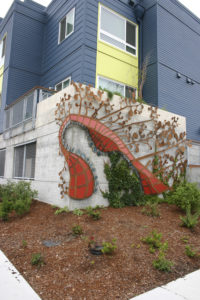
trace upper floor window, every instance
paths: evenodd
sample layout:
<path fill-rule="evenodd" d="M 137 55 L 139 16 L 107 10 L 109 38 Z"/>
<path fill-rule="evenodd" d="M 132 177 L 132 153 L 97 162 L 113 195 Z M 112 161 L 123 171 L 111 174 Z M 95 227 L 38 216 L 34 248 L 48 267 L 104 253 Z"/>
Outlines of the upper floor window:
<path fill-rule="evenodd" d="M 110 10 L 102 6 L 101 5 L 100 18 L 100 38 L 101 40 L 110 44 L 135 56 L 137 55 L 137 29 L 136 25 L 117 14 Z"/>
<path fill-rule="evenodd" d="M 4 57 L 5 56 L 6 44 L 6 35 L 5 35 L 2 41 L 2 48 L 1 57 Z"/>
<path fill-rule="evenodd" d="M 6 37 L 7 37 L 5 34 L 3 38 L 0 42 L 0 68 L 4 63 L 4 61 L 6 49 Z"/>
<path fill-rule="evenodd" d="M 71 77 L 69 77 L 67 78 L 61 82 L 59 82 L 59 83 L 55 85 L 55 89 L 56 91 L 60 91 L 65 88 L 69 86 L 71 82 Z"/>
<path fill-rule="evenodd" d="M 59 26 L 59 43 L 60 43 L 70 35 L 74 32 L 74 28 L 75 12 L 75 8 L 74 8 L 60 21 Z"/>

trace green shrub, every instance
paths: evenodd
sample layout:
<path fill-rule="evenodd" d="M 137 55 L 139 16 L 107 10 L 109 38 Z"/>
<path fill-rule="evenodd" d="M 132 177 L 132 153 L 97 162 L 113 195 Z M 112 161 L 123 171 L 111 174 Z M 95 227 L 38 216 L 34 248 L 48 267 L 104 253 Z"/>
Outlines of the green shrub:
<path fill-rule="evenodd" d="M 42 257 L 41 253 L 36 253 L 32 255 L 31 262 L 32 265 L 36 265 L 40 267 L 45 264 L 45 262 L 43 256 Z"/>
<path fill-rule="evenodd" d="M 181 225 L 186 227 L 190 229 L 192 229 L 198 224 L 198 220 L 200 215 L 200 207 L 199 209 L 196 213 L 192 214 L 191 212 L 191 208 L 189 204 L 186 209 L 186 216 L 181 216 L 180 218 L 182 222 L 182 224 Z"/>
<path fill-rule="evenodd" d="M 143 195 L 140 184 L 140 180 L 136 174 L 129 166 L 128 162 L 122 158 L 121 154 L 117 152 L 109 153 L 110 164 L 105 164 L 104 168 L 104 172 L 108 183 L 109 192 L 103 192 L 103 197 L 108 199 L 110 206 L 117 208 L 128 206 L 137 205 L 141 204 Z"/>
<path fill-rule="evenodd" d="M 73 214 L 79 216 L 81 216 L 85 213 L 81 210 L 76 208 L 76 209 L 73 210 Z"/>
<path fill-rule="evenodd" d="M 185 248 L 185 253 L 188 257 L 193 258 L 197 255 L 197 252 L 195 250 L 194 251 L 190 245 L 186 245 Z"/>
<path fill-rule="evenodd" d="M 75 225 L 72 227 L 72 231 L 75 236 L 81 235 L 83 232 L 83 230 L 81 226 L 79 225 Z"/>
<path fill-rule="evenodd" d="M 151 246 L 150 247 L 151 251 L 156 248 L 158 249 L 163 245 L 161 241 L 162 237 L 162 233 L 157 233 L 156 229 L 155 231 L 154 229 L 147 237 L 142 239 L 143 243 L 144 242 Z"/>
<path fill-rule="evenodd" d="M 113 254 L 117 247 L 116 243 L 116 239 L 113 239 L 112 242 L 103 242 L 102 245 L 103 247 L 101 251 L 103 252 L 101 253 L 108 254 Z"/>
<path fill-rule="evenodd" d="M 2 201 L 1 200 L 0 207 L 0 218 L 4 221 L 8 219 L 9 215 L 14 210 L 19 217 L 30 210 L 31 203 L 33 198 L 37 196 L 37 191 L 31 189 L 31 183 L 29 182 L 19 181 L 18 183 L 10 182 L 6 184 L 2 185 L 0 185 L 0 197 Z"/>
<path fill-rule="evenodd" d="M 90 206 L 88 207 L 85 208 L 85 209 L 88 215 L 89 216 L 95 220 L 99 220 L 101 217 L 101 212 L 96 210 L 97 209 Z"/>
<path fill-rule="evenodd" d="M 144 208 L 142 209 L 142 213 L 147 215 L 148 216 L 156 217 L 160 216 L 160 213 L 158 209 L 158 204 L 160 201 L 160 199 L 156 196 L 149 196 L 145 195 L 144 198 L 144 200 L 148 200 L 147 201 Z"/>
<path fill-rule="evenodd" d="M 57 209 L 54 214 L 57 215 L 64 213 L 68 213 L 69 211 L 68 207 L 66 205 L 65 207 Z"/>
<path fill-rule="evenodd" d="M 167 198 L 168 202 L 176 205 L 184 211 L 186 212 L 187 208 L 190 207 L 192 213 L 196 213 L 200 208 L 200 191 L 198 188 L 196 183 L 189 183 L 185 181 L 181 183 L 169 194 L 169 195 Z"/>
<path fill-rule="evenodd" d="M 22 240 L 22 247 L 25 248 L 27 247 L 27 241 L 26 240 Z"/>
<path fill-rule="evenodd" d="M 171 269 L 173 265 L 173 261 L 172 263 L 171 261 L 166 259 L 165 256 L 165 255 L 164 251 L 160 251 L 157 260 L 156 258 L 153 262 L 154 269 L 155 268 L 161 271 L 167 272 L 171 272 Z"/>

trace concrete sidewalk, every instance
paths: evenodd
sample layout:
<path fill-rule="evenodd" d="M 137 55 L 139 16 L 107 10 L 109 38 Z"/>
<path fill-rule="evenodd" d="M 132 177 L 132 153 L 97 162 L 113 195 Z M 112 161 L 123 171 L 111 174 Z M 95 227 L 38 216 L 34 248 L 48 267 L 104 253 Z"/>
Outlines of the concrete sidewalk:
<path fill-rule="evenodd" d="M 200 270 L 199 270 L 187 275 L 184 277 L 171 282 L 164 286 L 159 287 L 152 290 L 148 292 L 135 297 L 129 300 L 200 300 Z"/>
<path fill-rule="evenodd" d="M 3 300 L 41 300 L 41 299 L 35 292 L 22 276 L 17 270 L 3 253 L 0 249 L 0 299 Z"/>

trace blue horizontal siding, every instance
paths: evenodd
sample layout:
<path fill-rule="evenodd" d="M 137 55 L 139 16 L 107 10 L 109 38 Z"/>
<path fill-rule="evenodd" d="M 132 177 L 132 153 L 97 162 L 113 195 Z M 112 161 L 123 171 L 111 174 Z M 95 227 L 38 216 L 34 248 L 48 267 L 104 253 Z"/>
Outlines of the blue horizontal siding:
<path fill-rule="evenodd" d="M 200 97 L 199 99 L 200 91 L 200 84 L 189 85 L 186 81 L 186 77 L 182 75 L 182 78 L 178 79 L 175 71 L 159 63 L 158 73 L 159 83 L 158 97 L 159 101 L 159 107 L 167 109 L 169 111 L 186 117 L 187 125 L 187 138 L 195 140 L 200 140 L 200 121 L 199 123 L 200 117 Z"/>
<path fill-rule="evenodd" d="M 158 60 L 164 64 L 178 71 L 187 75 L 193 79 L 200 82 L 200 57 L 199 53 L 200 45 L 200 26 L 199 29 L 199 33 L 194 32 L 193 30 L 170 13 L 166 11 L 166 10 L 159 6 L 158 11 Z"/>
<path fill-rule="evenodd" d="M 82 1 L 71 1 L 60 1 L 54 2 L 47 8 L 48 16 L 48 20 L 45 26 L 44 41 L 44 46 L 42 66 L 42 76 L 41 81 L 42 85 L 47 86 L 53 86 L 57 83 L 70 75 L 72 76 L 72 79 L 76 81 L 81 78 L 81 68 L 82 54 L 80 50 L 84 43 L 83 41 L 84 37 L 83 31 L 84 31 L 83 25 L 84 19 L 84 7 L 85 3 Z M 59 23 L 62 18 L 75 6 L 75 21 L 74 32 L 60 44 L 58 44 L 59 27 Z M 78 66 L 80 74 L 76 78 L 75 74 L 77 74 L 77 66 Z"/>
<path fill-rule="evenodd" d="M 18 98 L 31 89 L 35 86 L 38 86 L 40 81 L 40 76 L 37 75 L 33 73 L 23 70 L 17 69 L 10 67 L 9 70 L 9 75 L 7 81 L 7 85 L 6 104 L 8 105 L 15 101 Z"/>

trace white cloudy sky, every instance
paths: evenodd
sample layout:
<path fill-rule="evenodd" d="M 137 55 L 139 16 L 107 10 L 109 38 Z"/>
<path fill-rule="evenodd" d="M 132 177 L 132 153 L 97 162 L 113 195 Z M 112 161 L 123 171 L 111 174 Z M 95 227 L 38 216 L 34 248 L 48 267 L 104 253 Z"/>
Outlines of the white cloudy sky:
<path fill-rule="evenodd" d="M 200 18 L 200 0 L 178 0 L 182 3 L 187 7 L 195 14 Z M 0 0 L 0 17 L 4 17 L 7 12 L 13 1 L 14 0 Z M 37 2 L 45 6 L 46 6 L 52 1 L 50 0 L 35 0 L 35 2 Z"/>

